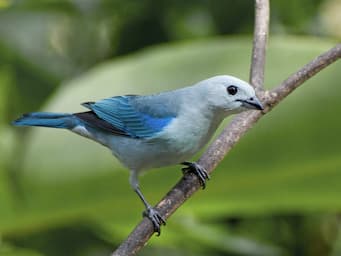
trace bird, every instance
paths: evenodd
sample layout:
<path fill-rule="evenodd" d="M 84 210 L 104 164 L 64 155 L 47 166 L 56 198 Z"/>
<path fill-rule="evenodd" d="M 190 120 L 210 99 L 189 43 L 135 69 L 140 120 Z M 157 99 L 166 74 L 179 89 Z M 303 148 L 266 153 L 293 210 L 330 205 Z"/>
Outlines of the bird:
<path fill-rule="evenodd" d="M 184 165 L 183 173 L 192 173 L 198 177 L 198 181 L 204 189 L 209 175 L 205 169 L 195 162 L 187 161 L 207 144 L 214 134 L 220 124 L 227 116 L 249 110 L 264 110 L 262 104 L 256 95 L 254 88 L 248 83 L 235 77 L 226 75 L 218 75 L 198 82 L 193 85 L 169 91 L 157 93 L 150 95 L 132 95 L 116 96 L 100 100 L 96 102 L 86 102 L 81 105 L 88 109 L 84 112 L 72 113 L 32 112 L 23 115 L 11 123 L 16 126 L 38 126 L 65 129 L 99 143 L 110 149 L 112 153 L 130 172 L 130 184 L 145 206 L 143 216 L 148 218 L 152 222 L 155 232 L 160 236 L 160 227 L 166 224 L 165 220 L 157 210 L 151 206 L 144 196 L 140 188 L 138 178 L 139 174 L 150 169 L 179 164 Z"/>

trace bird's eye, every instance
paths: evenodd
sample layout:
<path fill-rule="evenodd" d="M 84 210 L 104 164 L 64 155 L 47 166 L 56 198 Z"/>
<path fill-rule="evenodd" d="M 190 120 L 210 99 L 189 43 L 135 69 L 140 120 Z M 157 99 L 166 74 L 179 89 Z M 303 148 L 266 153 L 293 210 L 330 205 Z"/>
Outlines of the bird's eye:
<path fill-rule="evenodd" d="M 227 87 L 227 91 L 230 95 L 234 95 L 238 92 L 238 88 L 236 86 L 230 85 L 232 86 Z"/>

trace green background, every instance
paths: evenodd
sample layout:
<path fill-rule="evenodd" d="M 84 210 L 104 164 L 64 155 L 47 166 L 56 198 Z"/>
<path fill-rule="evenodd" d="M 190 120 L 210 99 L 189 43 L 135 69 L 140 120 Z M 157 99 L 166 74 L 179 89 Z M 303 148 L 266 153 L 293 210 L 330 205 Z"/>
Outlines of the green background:
<path fill-rule="evenodd" d="M 79 103 L 122 94 L 146 94 L 183 87 L 217 74 L 229 74 L 248 80 L 252 40 L 251 35 L 241 35 L 242 31 L 249 31 L 243 26 L 237 29 L 234 35 L 224 36 L 208 29 L 203 36 L 184 32 L 176 26 L 170 30 L 187 35 L 167 40 L 168 44 L 148 43 L 150 46 L 138 51 L 124 49 L 100 59 L 86 55 L 86 46 L 77 54 L 77 45 L 83 45 L 81 38 L 73 42 L 75 48 L 67 47 L 66 55 L 76 53 L 70 60 L 84 58 L 65 66 L 65 59 L 56 60 L 42 48 L 32 51 L 25 49 L 29 42 L 18 40 L 21 30 L 10 32 L 0 25 L 0 34 L 7 35 L 0 43 L 0 55 L 4 61 L 0 67 L 0 255 L 108 255 L 128 234 L 140 220 L 143 206 L 129 186 L 128 173 L 105 147 L 64 130 L 37 128 L 30 129 L 12 127 L 9 122 L 21 113 L 31 111 L 75 112 L 84 110 Z M 339 116 L 341 88 L 341 63 L 335 63 L 308 81 L 257 123 L 223 161 L 214 172 L 206 190 L 198 192 L 169 219 L 159 238 L 154 237 L 140 255 L 336 255 L 340 254 L 339 223 L 341 168 L 341 120 Z M 337 43 L 338 39 L 276 33 L 270 37 L 267 54 L 265 86 L 271 89 L 308 62 Z M 180 166 L 172 166 L 156 171 L 151 171 L 140 177 L 142 189 L 149 201 L 156 203 L 181 177 Z M 23 13 L 38 19 L 42 12 L 50 21 L 51 5 L 19 5 L 0 14 L 0 19 L 23 22 Z M 32 28 L 40 27 L 43 23 L 33 23 Z M 21 11 L 19 17 L 7 18 Z M 85 63 L 83 67 L 77 66 L 78 62 Z M 286 29 L 292 32 L 288 23 Z"/>

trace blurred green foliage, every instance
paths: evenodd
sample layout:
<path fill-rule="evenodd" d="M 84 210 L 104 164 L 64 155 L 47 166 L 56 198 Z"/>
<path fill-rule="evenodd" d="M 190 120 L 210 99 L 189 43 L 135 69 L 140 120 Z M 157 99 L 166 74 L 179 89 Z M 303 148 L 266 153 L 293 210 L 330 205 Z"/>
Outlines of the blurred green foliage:
<path fill-rule="evenodd" d="M 14 83 L 10 93 L 6 98 L 12 97 L 10 110 L 7 114 L 7 122 L 20 112 L 37 109 L 56 88 L 65 80 L 86 71 L 90 67 L 99 62 L 140 49 L 147 46 L 167 42 L 223 34 L 251 33 L 253 26 L 253 5 L 251 1 L 217 0 L 210 1 L 204 0 L 175 1 L 155 0 L 132 0 L 128 1 L 116 0 L 94 0 L 90 1 L 64 0 L 60 1 L 36 0 L 2 0 L 0 4 L 0 70 L 6 70 Z M 304 33 L 308 32 L 318 36 L 323 30 L 320 23 L 316 24 L 316 15 L 323 0 L 310 0 L 300 1 L 272 1 L 272 27 L 275 32 Z M 35 97 L 31 97 L 31 91 L 35 91 Z"/>
<path fill-rule="evenodd" d="M 228 73 L 247 80 L 250 58 L 253 22 L 253 1 L 213 0 L 166 1 L 146 0 L 91 0 L 50 1 L 44 0 L 0 0 L 0 255 L 108 255 L 139 221 L 142 206 L 128 185 L 128 174 L 106 148 L 64 131 L 47 129 L 13 129 L 8 123 L 23 112 L 42 110 L 65 112 L 83 111 L 79 103 L 120 94 L 146 94 L 187 85 L 216 74 Z M 150 245 L 142 251 L 142 255 L 339 255 L 341 251 L 340 227 L 338 214 L 341 204 L 339 200 L 340 188 L 340 121 L 336 114 L 340 106 L 339 98 L 340 64 L 336 63 L 310 80 L 261 121 L 240 143 L 223 162 L 213 176 L 206 191 L 200 193 L 183 206 L 170 220 L 160 239 L 152 239 Z M 277 36 L 270 37 L 266 74 L 267 88 L 275 85 L 313 58 L 333 45 L 330 40 L 310 37 Z M 271 1 L 272 34 L 308 34 L 316 36 L 325 36 L 319 13 L 331 0 L 280 1 Z M 173 166 L 159 172 L 152 172 L 141 178 L 142 188 L 151 202 L 156 202 L 180 177 L 179 167 Z M 217 37 L 224 34 L 236 34 L 232 37 Z"/>
<path fill-rule="evenodd" d="M 340 80 L 340 64 L 336 64 L 320 74 L 296 92 L 280 106 L 262 120 L 241 142 L 238 146 L 218 168 L 207 191 L 197 196 L 181 208 L 169 222 L 161 238 L 152 240 L 153 245 L 194 251 L 229 252 L 253 255 L 272 255 L 279 251 L 290 256 L 294 247 L 291 243 L 298 238 L 302 240 L 300 246 L 312 239 L 300 220 L 307 222 L 303 214 L 327 211 L 336 211 L 341 207 L 339 199 L 340 166 L 339 132 L 341 124 L 332 111 L 339 108 L 339 88 L 336 81 Z M 142 206 L 128 186 L 128 175 L 106 149 L 64 131 L 45 129 L 35 129 L 30 132 L 30 141 L 21 176 L 23 199 L 17 201 L 4 186 L 0 224 L 5 239 L 19 246 L 38 249 L 48 255 L 85 255 L 83 250 L 90 250 L 84 243 L 105 251 L 125 237 L 139 219 Z M 250 38 L 238 39 L 220 39 L 180 44 L 155 48 L 115 61 L 101 65 L 63 86 L 44 109 L 50 111 L 72 111 L 80 109 L 79 102 L 125 93 L 148 93 L 187 85 L 210 75 L 222 73 L 226 70 L 245 79 L 250 53 Z M 332 45 L 317 40 L 294 38 L 273 38 L 270 42 L 266 84 L 272 85 L 276 84 L 316 55 Z M 151 172 L 142 178 L 142 186 L 148 198 L 156 202 L 176 181 L 180 175 L 176 167 L 168 167 L 169 171 Z M 71 239 L 64 234 L 73 236 L 73 243 L 66 246 L 62 252 L 52 247 Z M 304 233 L 302 238 L 296 234 L 288 238 L 286 234 L 291 229 Z M 265 218 L 254 223 L 250 220 L 238 223 L 240 218 Z M 285 227 L 278 230 L 275 239 L 272 234 L 277 225 Z M 307 252 L 315 250 L 314 245 L 301 249 Z M 286 212 L 293 217 L 276 217 Z M 250 238 L 263 242 L 258 244 Z M 291 62 L 282 62 L 288 58 Z M 232 230 L 225 229 L 232 225 Z M 303 226 L 296 225 L 295 220 Z M 93 243 L 84 242 L 90 239 Z"/>

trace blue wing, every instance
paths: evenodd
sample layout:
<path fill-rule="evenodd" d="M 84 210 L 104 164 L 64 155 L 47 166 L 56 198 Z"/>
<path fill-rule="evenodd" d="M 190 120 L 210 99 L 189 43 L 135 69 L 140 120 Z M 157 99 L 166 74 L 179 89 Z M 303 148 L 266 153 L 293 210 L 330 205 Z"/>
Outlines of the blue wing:
<path fill-rule="evenodd" d="M 162 130 L 166 126 L 168 125 L 175 116 L 165 112 L 165 116 L 155 115 L 152 112 L 148 113 L 140 108 L 134 103 L 134 99 L 140 96 L 119 96 L 115 97 L 104 99 L 94 103 L 88 103 L 82 104 L 94 112 L 98 117 L 111 125 L 125 135 L 136 138 L 144 138 L 151 137 Z"/>

